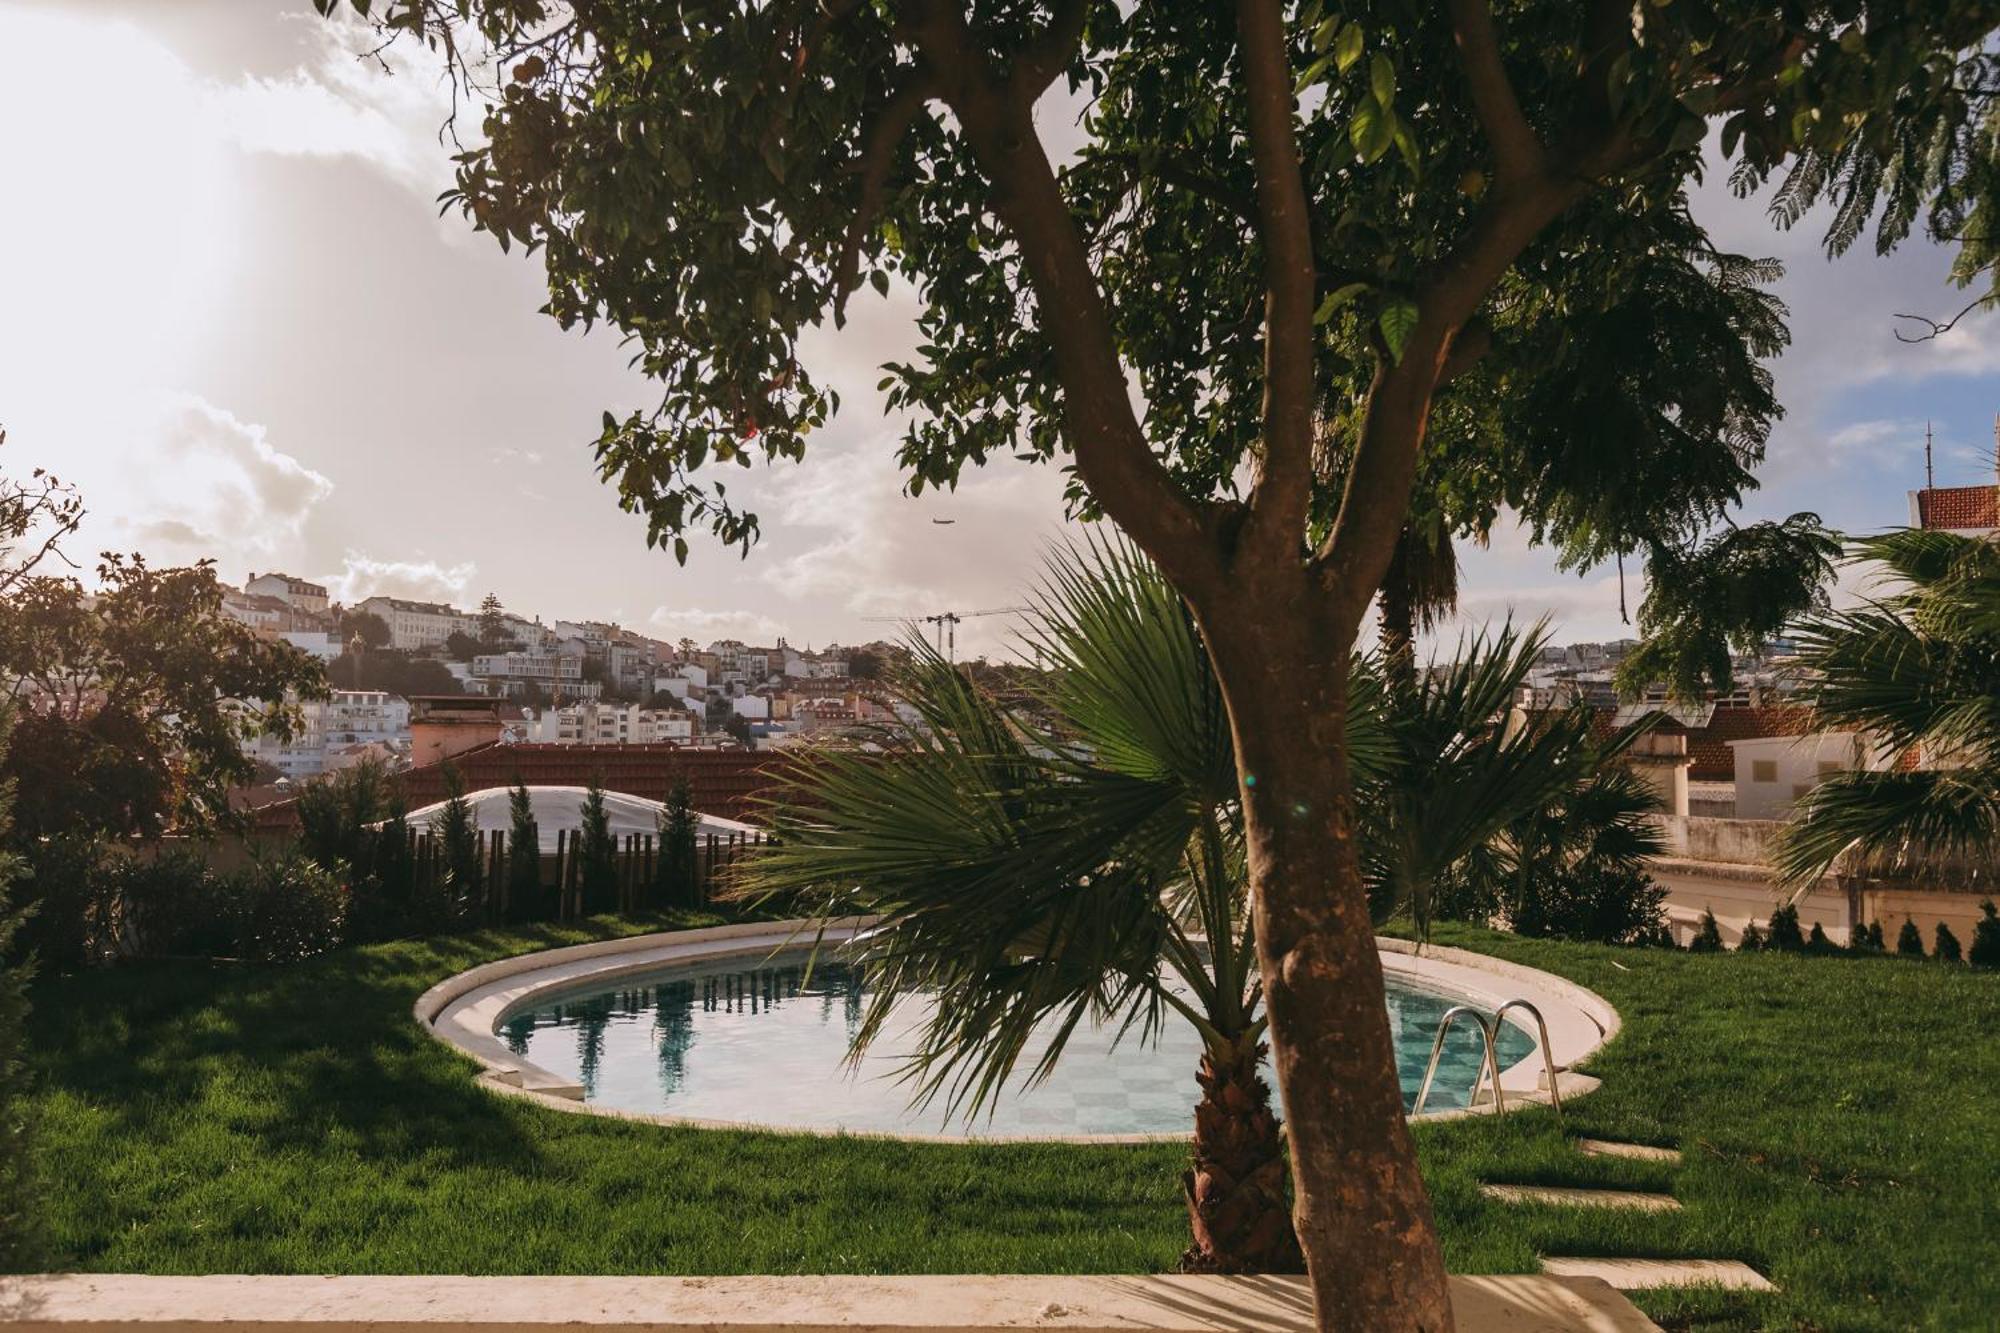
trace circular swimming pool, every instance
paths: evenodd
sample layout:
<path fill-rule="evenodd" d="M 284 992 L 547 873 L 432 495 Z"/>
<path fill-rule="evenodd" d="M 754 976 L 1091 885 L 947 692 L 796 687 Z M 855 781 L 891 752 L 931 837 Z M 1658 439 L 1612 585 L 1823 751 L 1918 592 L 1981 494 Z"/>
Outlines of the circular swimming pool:
<path fill-rule="evenodd" d="M 855 1069 L 844 1058 L 868 996 L 866 967 L 823 959 L 808 970 L 803 952 L 671 966 L 538 995 L 501 1015 L 494 1032 L 518 1060 L 580 1087 L 585 1104 L 618 1111 L 811 1130 L 981 1137 L 1182 1134 L 1191 1126 L 1200 1048 L 1192 1028 L 1170 1017 L 1154 1041 L 1116 1040 L 1117 1027 L 1076 1031 L 1051 1077 L 1030 1088 L 1015 1082 L 972 1123 L 948 1114 L 941 1103 L 914 1108 L 898 1069 L 926 1003 L 917 997 L 899 1007 L 868 1057 Z M 1459 1000 L 1420 987 L 1391 972 L 1387 997 L 1406 1106 L 1414 1100 L 1441 1016 Z M 1482 1043 L 1470 1024 L 1454 1025 L 1426 1109 L 1464 1106 L 1477 1073 Z M 1498 1057 L 1504 1071 L 1535 1049 L 1533 1038 L 1503 1022 Z M 1018 1067 L 1031 1069 L 1040 1051 L 1030 1049 Z"/>

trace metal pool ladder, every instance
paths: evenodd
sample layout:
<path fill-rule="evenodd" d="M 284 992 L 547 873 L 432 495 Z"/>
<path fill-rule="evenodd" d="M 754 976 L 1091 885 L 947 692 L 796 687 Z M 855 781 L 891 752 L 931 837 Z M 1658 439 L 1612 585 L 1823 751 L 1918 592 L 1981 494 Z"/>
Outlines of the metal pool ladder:
<path fill-rule="evenodd" d="M 1491 1079 L 1495 1112 L 1505 1110 L 1497 1059 L 1497 1038 L 1502 1017 L 1511 1009 L 1522 1009 L 1535 1019 L 1552 1108 L 1559 1114 L 1561 1110 L 1558 1073 L 1554 1063 L 1546 1021 L 1537 1007 L 1525 999 L 1517 998 L 1503 1003 L 1490 1017 L 1485 1017 L 1472 1005 L 1457 1005 L 1441 1017 L 1424 1077 L 1411 1111 L 1412 1116 L 1421 1112 L 1432 1088 L 1446 1038 L 1453 1024 L 1461 1017 L 1469 1018 L 1480 1035 L 1483 1049 L 1480 1067 L 1468 1097 L 1468 1108 L 1476 1104 L 1481 1087 Z"/>

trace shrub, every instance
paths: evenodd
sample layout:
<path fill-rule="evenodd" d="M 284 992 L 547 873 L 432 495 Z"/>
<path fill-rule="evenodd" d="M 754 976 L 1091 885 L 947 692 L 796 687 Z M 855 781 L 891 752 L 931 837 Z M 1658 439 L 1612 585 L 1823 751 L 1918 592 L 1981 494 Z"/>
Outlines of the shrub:
<path fill-rule="evenodd" d="M 1697 931 L 1688 947 L 1691 953 L 1720 953 L 1725 947 L 1719 931 L 1719 925 L 1711 910 L 1705 910 Z"/>
<path fill-rule="evenodd" d="M 1899 932 L 1896 944 L 1896 952 L 1899 956 L 1920 958 L 1925 955 L 1921 935 L 1913 920 L 1908 917 Z"/>
<path fill-rule="evenodd" d="M 1739 939 L 1738 952 L 1762 951 L 1767 945 L 1763 933 L 1754 921 L 1747 922 Z"/>
<path fill-rule="evenodd" d="M 1857 952 L 1881 954 L 1885 949 L 1883 930 L 1879 921 L 1856 926 L 1853 930 L 1851 948 Z"/>
<path fill-rule="evenodd" d="M 1659 945 L 1672 940 L 1666 927 L 1665 892 L 1643 870 L 1617 865 L 1583 864 L 1563 874 L 1533 874 L 1514 909 L 1511 926 L 1522 935 L 1630 945 Z"/>
<path fill-rule="evenodd" d="M 2000 968 L 2000 916 L 1992 900 L 1981 902 L 1982 918 L 1975 924 L 1968 960 L 1973 966 L 1984 968 Z"/>
<path fill-rule="evenodd" d="M 1808 953 L 1822 956 L 1838 952 L 1837 947 L 1833 944 L 1820 923 L 1815 922 L 1805 941 L 1805 948 Z"/>
<path fill-rule="evenodd" d="M 477 824 L 465 795 L 463 781 L 454 766 L 445 764 L 443 774 L 447 800 L 431 820 L 430 833 L 438 842 L 438 877 L 428 901 L 422 905 L 423 925 L 433 928 L 453 924 L 465 918 L 480 899 L 483 881 Z"/>
<path fill-rule="evenodd" d="M 25 912 L 13 903 L 14 890 L 28 869 L 25 860 L 4 847 L 11 826 L 12 782 L 0 782 L 0 1272 L 17 1273 L 39 1268 L 41 1232 L 33 1207 L 40 1196 L 35 1186 L 31 1137 L 33 1126 L 27 1093 L 26 1026 L 29 1007 L 27 993 L 33 970 L 31 960 L 20 947 Z M 0 752 L 4 752 L 8 717 L 0 713 Z"/>
<path fill-rule="evenodd" d="M 25 915 L 19 935 L 21 953 L 34 955 L 43 967 L 60 972 L 107 961 L 119 955 L 119 897 L 115 883 L 106 873 L 112 864 L 103 840 L 91 833 L 62 833 L 22 848 L 26 871 L 16 882 L 18 901 Z"/>
<path fill-rule="evenodd" d="M 1768 923 L 1768 945 L 1771 949 L 1788 952 L 1799 952 L 1804 950 L 1806 943 L 1801 931 L 1798 913 L 1795 906 L 1788 904 L 1776 908 L 1771 914 Z"/>
<path fill-rule="evenodd" d="M 1938 962 L 1959 963 L 1964 960 L 1960 942 L 1956 936 L 1944 922 L 1940 921 L 1936 928 L 1934 938 L 1933 956 Z"/>
<path fill-rule="evenodd" d="M 146 956 L 236 957 L 240 949 L 234 905 L 222 880 L 210 869 L 202 855 L 192 849 L 173 849 L 148 859 L 125 858 L 105 866 L 106 883 L 122 898 L 127 921 L 128 952 Z"/>
<path fill-rule="evenodd" d="M 257 863 L 225 881 L 236 928 L 238 957 L 261 962 L 291 962 L 328 952 L 343 943 L 350 900 L 348 885 L 339 876 L 305 856 L 291 855 Z"/>

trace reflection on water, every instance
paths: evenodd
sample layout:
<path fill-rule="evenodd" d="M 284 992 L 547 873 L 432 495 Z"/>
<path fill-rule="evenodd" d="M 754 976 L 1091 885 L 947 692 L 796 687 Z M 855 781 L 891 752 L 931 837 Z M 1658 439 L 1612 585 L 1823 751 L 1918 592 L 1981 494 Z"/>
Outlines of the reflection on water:
<path fill-rule="evenodd" d="M 621 1109 L 768 1125 L 984 1135 L 1180 1132 L 1191 1127 L 1200 1046 L 1191 1028 L 1170 1018 L 1154 1042 L 1115 1041 L 1116 1027 L 1077 1030 L 1051 1078 L 1026 1090 L 1017 1081 L 971 1126 L 947 1115 L 941 1103 L 912 1109 L 909 1086 L 896 1077 L 926 1005 L 909 1001 L 891 1016 L 871 1055 L 856 1070 L 845 1059 L 868 993 L 862 965 L 823 961 L 808 970 L 801 956 L 678 968 L 632 979 L 612 990 L 565 997 L 511 1017 L 499 1031 L 515 1054 L 583 1085 L 586 1100 Z M 1392 983 L 1387 996 L 1406 1105 L 1413 1100 L 1439 1019 L 1453 1001 Z M 1459 1024 L 1448 1041 L 1430 1106 L 1463 1105 L 1477 1069 L 1480 1044 L 1470 1025 Z M 1525 1032 L 1503 1025 L 1500 1058 L 1506 1068 L 1534 1049 Z M 1030 1068 L 1039 1050 L 1031 1047 L 1019 1067 Z"/>

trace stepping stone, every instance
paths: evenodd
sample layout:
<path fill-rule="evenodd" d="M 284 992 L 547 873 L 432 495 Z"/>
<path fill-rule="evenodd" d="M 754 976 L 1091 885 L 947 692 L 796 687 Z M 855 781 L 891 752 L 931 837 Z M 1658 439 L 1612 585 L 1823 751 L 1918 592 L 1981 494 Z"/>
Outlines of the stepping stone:
<path fill-rule="evenodd" d="M 1599 1278 L 1618 1290 L 1633 1290 L 1697 1286 L 1707 1286 L 1750 1291 L 1776 1291 L 1776 1285 L 1748 1264 L 1733 1260 L 1551 1257 L 1543 1259 L 1543 1272 L 1553 1276 Z"/>
<path fill-rule="evenodd" d="M 1672 1195 L 1619 1190 L 1576 1187 L 1552 1187 L 1504 1184 L 1483 1184 L 1480 1191 L 1488 1197 L 1511 1204 L 1540 1204 L 1660 1212 L 1680 1210 L 1681 1204 Z"/>
<path fill-rule="evenodd" d="M 1584 1155 L 1664 1162 L 1680 1162 L 1682 1155 L 1679 1149 L 1608 1140 L 1580 1138 L 1575 1145 Z"/>

